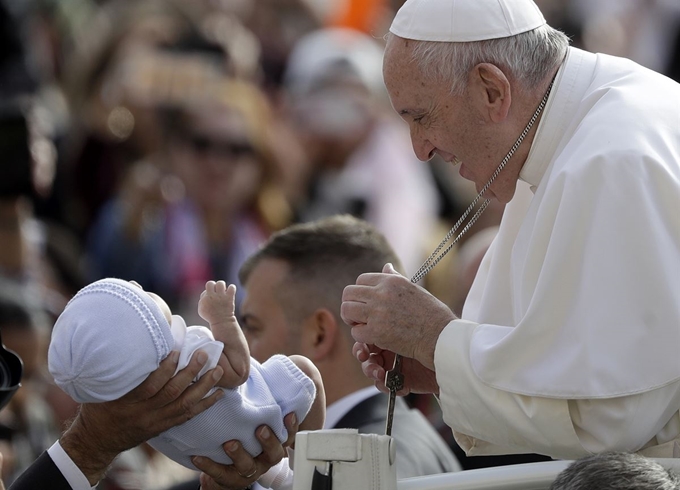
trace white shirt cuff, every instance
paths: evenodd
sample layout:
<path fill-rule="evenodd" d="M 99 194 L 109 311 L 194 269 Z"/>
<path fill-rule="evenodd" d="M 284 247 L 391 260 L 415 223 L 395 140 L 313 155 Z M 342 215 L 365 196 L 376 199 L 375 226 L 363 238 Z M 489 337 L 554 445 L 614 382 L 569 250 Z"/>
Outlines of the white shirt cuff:
<path fill-rule="evenodd" d="M 61 446 L 59 441 L 57 441 L 47 450 L 48 454 L 73 490 L 94 490 L 97 486 L 91 486 L 85 476 L 68 455 Z"/>

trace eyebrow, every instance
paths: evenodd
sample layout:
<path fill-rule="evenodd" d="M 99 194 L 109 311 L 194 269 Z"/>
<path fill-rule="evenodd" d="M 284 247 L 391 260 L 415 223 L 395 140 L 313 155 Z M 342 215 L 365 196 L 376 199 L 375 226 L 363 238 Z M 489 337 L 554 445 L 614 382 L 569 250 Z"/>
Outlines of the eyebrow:
<path fill-rule="evenodd" d="M 411 109 L 403 109 L 397 112 L 400 115 L 413 115 L 418 113 L 419 112 Z"/>
<path fill-rule="evenodd" d="M 409 116 L 414 118 L 417 117 L 424 116 L 428 111 L 424 109 L 403 109 L 397 112 L 401 116 Z"/>

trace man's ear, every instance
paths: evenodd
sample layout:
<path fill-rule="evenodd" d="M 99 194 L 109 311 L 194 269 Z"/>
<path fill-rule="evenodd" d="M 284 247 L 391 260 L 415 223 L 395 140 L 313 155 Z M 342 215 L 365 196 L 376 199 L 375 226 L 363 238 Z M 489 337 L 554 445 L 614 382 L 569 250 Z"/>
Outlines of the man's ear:
<path fill-rule="evenodd" d="M 321 361 L 332 353 L 338 337 L 340 328 L 334 314 L 329 310 L 325 308 L 319 308 L 312 313 L 304 322 L 304 334 L 305 354 L 315 363 Z"/>
<path fill-rule="evenodd" d="M 496 123 L 504 121 L 508 115 L 511 103 L 511 88 L 510 83 L 504 72 L 494 65 L 489 63 L 480 63 L 474 67 L 471 75 L 481 97 L 484 112 L 491 121 Z"/>

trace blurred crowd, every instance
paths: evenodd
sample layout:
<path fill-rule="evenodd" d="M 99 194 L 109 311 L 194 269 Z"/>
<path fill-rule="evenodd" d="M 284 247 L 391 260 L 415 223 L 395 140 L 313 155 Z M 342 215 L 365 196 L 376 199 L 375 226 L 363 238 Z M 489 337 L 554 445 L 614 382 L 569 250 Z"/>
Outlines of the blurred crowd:
<path fill-rule="evenodd" d="M 403 260 L 405 275 L 412 275 L 474 197 L 474 186 L 460 179 L 456 169 L 442 161 L 418 162 L 412 151 L 407 128 L 392 111 L 383 86 L 381 68 L 383 39 L 400 0 L 0 0 L 0 329 L 3 344 L 21 355 L 25 366 L 22 388 L 0 415 L 0 451 L 4 458 L 2 475 L 7 484 L 53 442 L 78 407 L 51 382 L 46 371 L 46 352 L 51 326 L 71 296 L 87 283 L 106 276 L 134 280 L 165 298 L 173 310 L 196 322 L 197 299 L 207 279 L 221 279 L 238 285 L 238 267 L 269 234 L 290 224 L 346 212 L 376 224 Z M 550 24 L 570 34 L 575 47 L 624 56 L 680 81 L 680 1 L 670 0 L 536 0 Z M 448 257 L 425 280 L 423 285 L 460 314 L 468 287 L 502 217 L 502 206 L 492 205 Z M 188 476 L 186 471 L 145 446 L 121 456 L 100 489 L 161 489 Z M 412 399 L 438 425 L 438 409 L 428 400 Z"/>

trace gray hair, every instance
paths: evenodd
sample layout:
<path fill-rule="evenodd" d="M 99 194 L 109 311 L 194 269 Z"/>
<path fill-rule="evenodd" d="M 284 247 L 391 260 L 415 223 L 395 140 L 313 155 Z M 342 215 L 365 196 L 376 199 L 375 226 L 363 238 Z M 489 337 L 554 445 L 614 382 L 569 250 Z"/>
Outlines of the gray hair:
<path fill-rule="evenodd" d="M 664 468 L 661 464 L 651 459 L 635 454 L 608 452 L 587 457 L 577 460 L 559 474 L 549 490 L 680 490 L 680 480 L 678 476 Z"/>
<path fill-rule="evenodd" d="M 412 41 L 411 59 L 426 77 L 450 83 L 452 95 L 462 95 L 467 83 L 468 74 L 479 63 L 492 63 L 507 72 L 527 91 L 536 86 L 554 69 L 560 65 L 566 55 L 570 39 L 562 32 L 547 25 L 510 37 L 474 42 L 446 42 Z"/>

